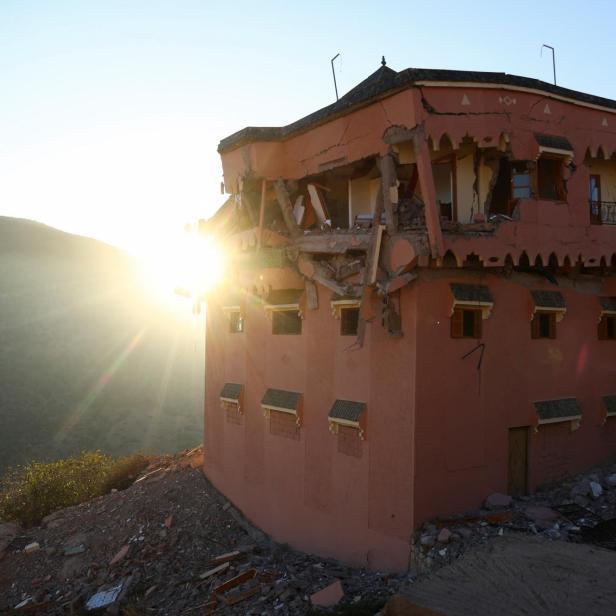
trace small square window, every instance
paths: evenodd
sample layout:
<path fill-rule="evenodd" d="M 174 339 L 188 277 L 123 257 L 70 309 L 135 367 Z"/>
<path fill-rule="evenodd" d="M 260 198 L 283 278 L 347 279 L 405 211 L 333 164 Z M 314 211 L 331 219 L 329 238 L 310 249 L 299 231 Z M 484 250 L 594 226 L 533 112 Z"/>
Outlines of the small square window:
<path fill-rule="evenodd" d="M 240 311 L 235 311 L 230 313 L 229 322 L 229 329 L 230 333 L 242 333 L 244 330 L 244 320 L 242 315 Z"/>
<path fill-rule="evenodd" d="M 531 337 L 534 339 L 539 339 L 543 338 L 554 339 L 556 338 L 556 315 L 553 313 L 537 311 L 535 314 L 531 323 Z"/>
<path fill-rule="evenodd" d="M 455 308 L 451 320 L 451 338 L 481 338 L 482 332 L 482 314 L 481 310 L 461 308 Z"/>
<path fill-rule="evenodd" d="M 292 310 L 279 310 L 272 313 L 272 334 L 277 335 L 297 335 L 301 334 L 302 326 L 302 320 L 298 311 Z"/>
<path fill-rule="evenodd" d="M 357 336 L 359 319 L 359 308 L 343 308 L 340 312 L 340 334 L 344 336 Z"/>
<path fill-rule="evenodd" d="M 598 336 L 599 340 L 616 340 L 616 316 L 608 315 L 603 315 L 600 322 L 598 326 Z"/>

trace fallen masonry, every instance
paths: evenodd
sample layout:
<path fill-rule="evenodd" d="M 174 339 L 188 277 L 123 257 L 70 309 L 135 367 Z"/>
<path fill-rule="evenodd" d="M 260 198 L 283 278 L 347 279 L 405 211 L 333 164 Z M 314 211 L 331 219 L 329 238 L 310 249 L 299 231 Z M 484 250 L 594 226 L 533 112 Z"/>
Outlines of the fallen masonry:
<path fill-rule="evenodd" d="M 275 543 L 251 525 L 187 460 L 192 454 L 158 459 L 132 487 L 47 516 L 42 527 L 23 530 L 8 524 L 0 524 L 4 549 L 0 549 L 0 613 L 38 613 L 53 616 L 83 612 L 119 614 L 128 606 L 147 614 L 191 614 L 300 615 L 354 606 L 372 614 L 432 614 L 454 615 L 459 612 L 427 609 L 445 606 L 414 604 L 414 589 L 432 588 L 430 580 L 440 579 L 441 571 L 463 571 L 465 562 L 474 563 L 490 546 L 515 545 L 515 554 L 560 554 L 556 545 L 589 543 L 585 558 L 599 547 L 616 548 L 616 464 L 596 468 L 525 497 L 487 496 L 483 507 L 458 516 L 426 522 L 415 535 L 409 572 L 395 576 L 348 567 L 332 560 L 321 559 Z M 602 559 L 616 563 L 616 552 L 601 549 Z M 597 498 L 592 483 L 603 487 Z M 392 597 L 400 592 L 408 598 Z M 422 590 L 417 596 L 428 597 Z"/>
<path fill-rule="evenodd" d="M 121 614 L 124 607 L 129 606 L 148 614 L 172 615 L 187 614 L 267 614 L 302 615 L 313 607 L 310 598 L 333 584 L 342 591 L 339 602 L 360 605 L 365 599 L 376 605 L 374 613 L 407 578 L 354 569 L 336 562 L 304 554 L 273 542 L 246 522 L 235 508 L 211 486 L 200 470 L 186 461 L 197 454 L 158 459 L 132 487 L 47 516 L 42 527 L 21 530 L 13 525 L 0 524 L 0 535 L 3 539 L 0 549 L 0 613 L 37 613 L 54 616 L 85 611 Z M 37 543 L 40 549 L 27 553 L 26 546 Z"/>

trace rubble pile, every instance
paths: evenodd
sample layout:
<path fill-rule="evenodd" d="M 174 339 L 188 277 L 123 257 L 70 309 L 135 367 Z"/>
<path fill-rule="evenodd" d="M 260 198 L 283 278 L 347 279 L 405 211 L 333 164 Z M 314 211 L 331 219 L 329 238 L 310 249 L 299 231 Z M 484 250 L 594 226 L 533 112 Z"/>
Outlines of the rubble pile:
<path fill-rule="evenodd" d="M 248 523 L 234 507 L 212 487 L 200 470 L 203 459 L 201 449 L 156 459 L 131 487 L 55 513 L 45 518 L 41 527 L 22 530 L 12 524 L 0 524 L 0 613 L 35 613 L 49 615 L 89 613 L 174 615 L 189 614 L 302 615 L 320 607 L 349 604 L 382 603 L 400 588 L 406 576 L 390 576 L 350 568 L 339 563 L 297 552 L 284 545 L 277 545 Z"/>
<path fill-rule="evenodd" d="M 616 463 L 592 469 L 585 473 L 542 488 L 532 495 L 512 498 L 508 495 L 496 493 L 488 496 L 480 509 L 450 518 L 432 520 L 424 524 L 415 535 L 412 549 L 410 572 L 411 576 L 418 576 L 450 563 L 458 558 L 471 547 L 484 543 L 492 538 L 515 532 L 537 535 L 551 541 L 558 540 L 578 542 L 585 541 L 616 550 L 616 500 Z"/>

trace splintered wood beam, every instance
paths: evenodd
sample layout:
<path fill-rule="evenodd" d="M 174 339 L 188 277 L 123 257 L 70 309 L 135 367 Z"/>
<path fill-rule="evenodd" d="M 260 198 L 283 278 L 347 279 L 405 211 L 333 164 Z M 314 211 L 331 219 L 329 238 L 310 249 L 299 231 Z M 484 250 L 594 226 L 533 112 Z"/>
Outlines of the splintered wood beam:
<path fill-rule="evenodd" d="M 432 163 L 424 131 L 416 131 L 414 138 L 414 146 L 419 180 L 421 191 L 425 206 L 425 215 L 431 254 L 433 258 L 443 257 L 444 253 L 444 243 L 440 220 L 440 213 L 436 198 L 436 193 L 432 167 Z"/>
<path fill-rule="evenodd" d="M 392 153 L 388 153 L 380 158 L 379 163 L 381 174 L 381 189 L 388 233 L 391 235 L 397 231 L 397 216 L 393 210 L 393 203 L 397 203 L 397 178 L 394 158 Z M 380 221 L 378 219 L 373 219 L 373 224 Z"/>
<path fill-rule="evenodd" d="M 318 293 L 316 285 L 311 280 L 305 280 L 305 289 L 307 301 L 307 305 L 308 309 L 313 310 L 318 309 Z"/>
<path fill-rule="evenodd" d="M 297 237 L 301 235 L 301 231 L 293 214 L 293 209 L 287 189 L 283 180 L 279 178 L 274 184 L 277 199 L 287 228 L 292 237 Z"/>
<path fill-rule="evenodd" d="M 259 223 L 257 241 L 257 251 L 261 251 L 260 250 L 262 243 L 263 230 L 264 224 L 264 216 L 266 203 L 267 183 L 266 179 L 262 179 L 261 188 L 261 195 L 259 217 Z"/>

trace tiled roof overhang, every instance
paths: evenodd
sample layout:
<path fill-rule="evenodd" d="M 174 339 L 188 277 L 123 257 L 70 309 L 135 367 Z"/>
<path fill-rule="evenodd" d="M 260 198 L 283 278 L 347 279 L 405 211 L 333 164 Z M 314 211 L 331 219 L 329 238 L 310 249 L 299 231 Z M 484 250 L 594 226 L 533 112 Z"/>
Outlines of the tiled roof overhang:
<path fill-rule="evenodd" d="M 554 85 L 540 80 L 503 73 L 411 68 L 397 72 L 385 66 L 379 69 L 337 101 L 284 127 L 247 127 L 221 140 L 218 147 L 220 153 L 233 149 L 247 143 L 259 141 L 281 141 L 297 133 L 301 132 L 332 118 L 343 114 L 354 108 L 368 103 L 375 99 L 388 95 L 415 85 L 421 85 L 427 82 L 461 84 L 484 84 L 492 86 L 508 86 L 539 91 L 587 104 L 601 107 L 616 111 L 616 101 Z"/>
<path fill-rule="evenodd" d="M 270 388 L 265 393 L 261 401 L 261 406 L 265 409 L 297 414 L 301 398 L 301 393 L 291 391 L 274 389 Z"/>
<path fill-rule="evenodd" d="M 239 402 L 242 393 L 243 385 L 235 383 L 225 383 L 220 393 L 220 399 L 224 401 L 233 402 Z"/>
<path fill-rule="evenodd" d="M 539 424 L 554 423 L 559 422 L 580 420 L 582 412 L 576 398 L 565 398 L 563 399 L 536 401 L 534 404 L 539 420 Z"/>

